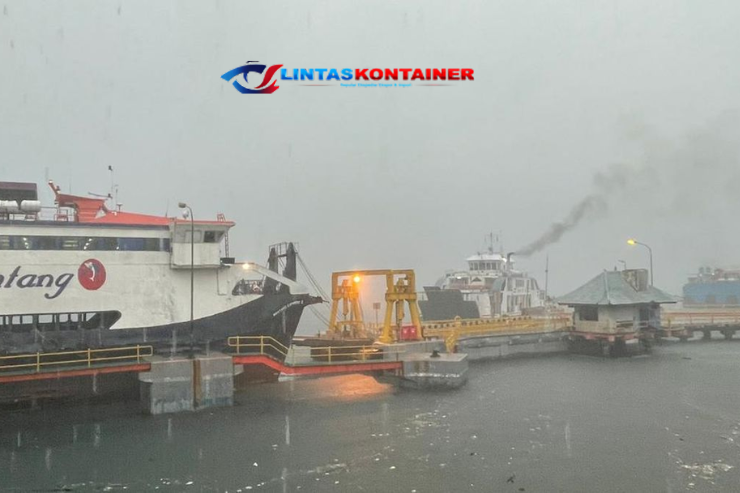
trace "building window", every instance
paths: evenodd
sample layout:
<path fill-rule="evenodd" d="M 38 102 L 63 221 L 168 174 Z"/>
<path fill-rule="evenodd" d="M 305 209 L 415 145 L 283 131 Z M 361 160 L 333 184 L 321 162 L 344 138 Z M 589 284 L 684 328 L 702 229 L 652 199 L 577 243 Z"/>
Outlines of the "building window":
<path fill-rule="evenodd" d="M 598 314 L 598 306 L 581 306 L 577 308 L 579 316 L 580 321 L 599 321 Z"/>

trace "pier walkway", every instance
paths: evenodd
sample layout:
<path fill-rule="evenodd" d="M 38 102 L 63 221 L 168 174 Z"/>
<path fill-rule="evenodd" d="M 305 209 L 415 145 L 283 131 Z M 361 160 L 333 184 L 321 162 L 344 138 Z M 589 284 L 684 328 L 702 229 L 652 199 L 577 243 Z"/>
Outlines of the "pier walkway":
<path fill-rule="evenodd" d="M 287 375 L 310 375 L 352 373 L 375 371 L 401 371 L 403 367 L 402 356 L 405 349 L 389 345 L 335 346 L 313 347 L 303 347 L 293 346 L 289 348 L 270 336 L 235 336 L 228 339 L 228 344 L 234 351 L 233 358 L 234 364 L 253 365 L 263 365 Z"/>
<path fill-rule="evenodd" d="M 29 381 L 89 376 L 104 374 L 130 372 L 144 372 L 149 371 L 151 364 L 145 359 L 154 355 L 152 346 L 137 345 L 137 346 L 57 352 L 41 352 L 17 355 L 0 356 L 0 384 Z"/>
<path fill-rule="evenodd" d="M 740 310 L 695 310 L 691 311 L 683 310 L 665 310 L 662 314 L 662 335 L 678 337 L 682 340 L 686 340 L 694 336 L 696 332 L 702 333 L 704 339 L 710 339 L 712 331 L 720 332 L 727 340 L 732 339 L 736 331 L 740 331 Z"/>

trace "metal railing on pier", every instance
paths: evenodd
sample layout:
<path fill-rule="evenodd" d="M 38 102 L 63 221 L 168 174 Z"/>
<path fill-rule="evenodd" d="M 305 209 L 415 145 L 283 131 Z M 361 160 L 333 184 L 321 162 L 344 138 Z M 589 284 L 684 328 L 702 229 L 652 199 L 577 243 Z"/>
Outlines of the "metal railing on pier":
<path fill-rule="evenodd" d="M 426 322 L 422 324 L 422 332 L 425 339 L 443 339 L 448 350 L 453 352 L 458 340 L 466 338 L 492 336 L 519 335 L 561 331 L 568 328 L 573 324 L 570 314 L 563 314 L 545 317 L 531 317 L 527 316 L 515 317 L 507 317 L 488 319 L 464 319 L 458 318 L 451 320 Z"/>
<path fill-rule="evenodd" d="M 153 355 L 153 346 L 136 346 L 80 350 L 72 351 L 52 352 L 48 353 L 42 352 L 14 355 L 0 356 L 0 372 L 8 371 L 29 370 L 39 373 L 48 368 L 59 367 L 69 368 L 74 367 L 82 367 L 91 368 L 95 365 L 114 362 L 118 363 L 129 362 L 141 363 L 142 359 Z"/>
<path fill-rule="evenodd" d="M 662 316 L 663 326 L 668 329 L 688 328 L 706 326 L 740 326 L 740 311 L 672 311 L 664 310 Z"/>
<path fill-rule="evenodd" d="M 349 364 L 392 359 L 397 361 L 400 354 L 406 351 L 402 348 L 395 348 L 387 346 L 362 345 L 354 346 L 338 346 L 304 347 L 311 352 L 302 358 L 298 356 L 294 348 L 289 348 L 276 339 L 270 336 L 233 336 L 228 338 L 228 346 L 233 347 L 235 355 L 264 355 L 283 361 L 285 365 L 296 366 L 301 366 L 335 364 Z"/>

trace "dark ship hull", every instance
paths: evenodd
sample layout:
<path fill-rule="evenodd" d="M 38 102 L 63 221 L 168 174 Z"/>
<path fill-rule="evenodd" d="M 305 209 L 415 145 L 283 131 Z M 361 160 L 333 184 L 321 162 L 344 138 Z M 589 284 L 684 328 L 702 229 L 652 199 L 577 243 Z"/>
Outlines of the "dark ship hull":
<path fill-rule="evenodd" d="M 192 330 L 189 321 L 159 326 L 123 329 L 88 329 L 80 328 L 75 330 L 6 332 L 0 334 L 0 345 L 4 354 L 19 354 L 41 352 L 52 352 L 127 346 L 140 344 L 152 346 L 157 354 L 171 354 L 189 351 L 192 345 L 195 350 L 210 349 L 214 350 L 225 349 L 229 336 L 266 336 L 274 338 L 286 346 L 290 345 L 305 306 L 317 302 L 317 298 L 307 295 L 277 294 L 267 294 L 253 301 L 224 312 L 194 320 Z"/>

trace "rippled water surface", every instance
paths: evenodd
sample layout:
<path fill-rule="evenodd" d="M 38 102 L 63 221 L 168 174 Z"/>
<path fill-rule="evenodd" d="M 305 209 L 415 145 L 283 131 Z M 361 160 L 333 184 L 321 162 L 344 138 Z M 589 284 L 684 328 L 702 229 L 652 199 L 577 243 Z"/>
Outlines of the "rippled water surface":
<path fill-rule="evenodd" d="M 135 405 L 99 405 L 0 414 L 0 491 L 380 491 L 433 492 L 466 491 L 537 492 L 740 491 L 740 342 L 716 342 L 665 345 L 648 356 L 619 359 L 566 355 L 472 364 L 469 384 L 463 390 L 439 393 L 401 391 L 366 376 L 346 376 L 257 386 L 239 394 L 236 407 L 160 417 L 142 416 Z"/>

